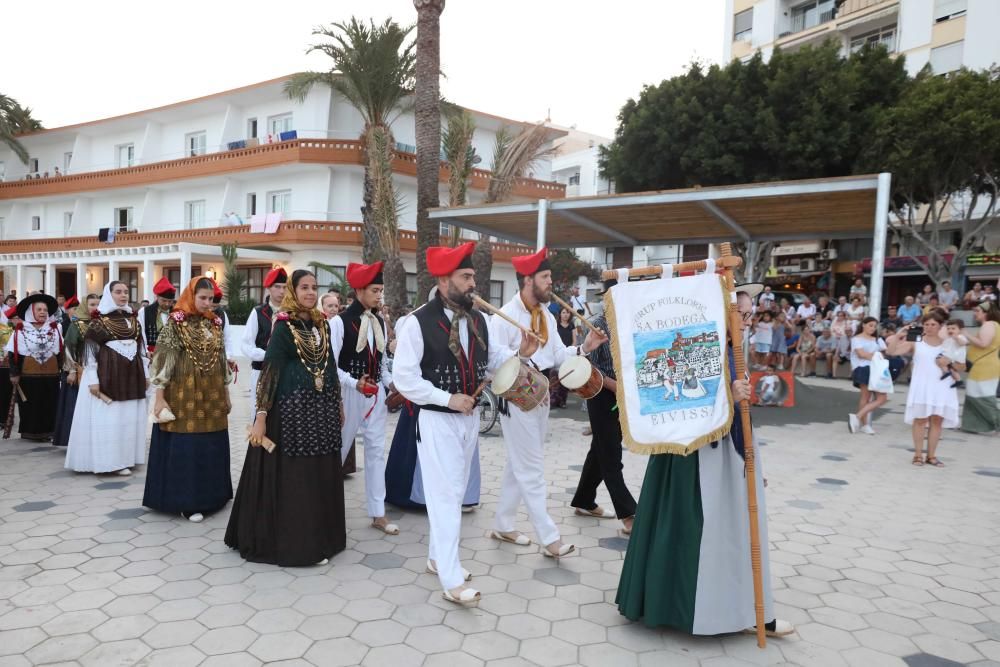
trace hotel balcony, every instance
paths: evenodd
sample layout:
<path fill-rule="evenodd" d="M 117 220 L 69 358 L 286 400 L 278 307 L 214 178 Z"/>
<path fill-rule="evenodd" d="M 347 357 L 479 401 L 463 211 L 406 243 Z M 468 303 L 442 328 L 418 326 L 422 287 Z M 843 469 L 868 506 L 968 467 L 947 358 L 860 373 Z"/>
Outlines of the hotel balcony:
<path fill-rule="evenodd" d="M 254 147 L 205 154 L 193 157 L 142 164 L 125 168 L 76 173 L 48 178 L 0 182 L 0 200 L 5 200 L 68 194 L 145 185 L 210 176 L 288 164 L 363 165 L 362 143 L 356 140 L 294 139 L 278 143 L 262 144 Z M 531 199 L 565 197 L 565 185 L 526 178 L 518 180 L 513 189 L 513 196 Z M 396 151 L 394 169 L 396 173 L 416 177 L 416 154 Z M 474 169 L 469 187 L 486 191 L 490 176 L 489 170 Z M 440 182 L 448 182 L 449 168 L 441 163 Z"/>
<path fill-rule="evenodd" d="M 836 40 L 848 47 L 851 39 L 862 31 L 895 25 L 898 17 L 900 0 L 845 0 L 838 8 L 833 0 L 817 0 L 803 4 L 788 0 L 784 5 L 784 15 L 775 47 L 791 50 L 807 45 L 819 45 L 829 39 Z M 877 39 L 891 51 L 895 51 L 895 30 L 891 38 Z"/>

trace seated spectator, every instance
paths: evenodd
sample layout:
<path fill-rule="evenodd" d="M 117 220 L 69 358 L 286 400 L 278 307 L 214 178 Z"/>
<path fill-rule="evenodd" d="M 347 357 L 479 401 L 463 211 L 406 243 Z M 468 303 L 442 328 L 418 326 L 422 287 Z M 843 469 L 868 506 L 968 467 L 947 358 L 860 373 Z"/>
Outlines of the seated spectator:
<path fill-rule="evenodd" d="M 848 319 L 846 311 L 839 311 L 831 325 L 831 331 L 836 343 L 837 354 L 838 358 L 837 360 L 838 364 L 846 362 L 849 358 L 851 337 L 854 335 L 854 329 L 850 320 Z"/>
<path fill-rule="evenodd" d="M 880 327 L 885 328 L 892 326 L 893 331 L 903 326 L 902 320 L 898 315 L 896 306 L 890 305 L 887 308 L 887 316 L 880 323 Z"/>
<path fill-rule="evenodd" d="M 771 290 L 771 286 L 765 286 L 763 291 L 758 298 L 758 306 L 763 310 L 770 310 L 775 301 L 775 296 Z"/>
<path fill-rule="evenodd" d="M 855 296 L 859 296 L 862 300 L 863 304 L 867 303 L 867 287 L 865 286 L 861 277 L 857 277 L 854 281 L 854 283 L 850 289 L 849 297 L 853 298 Z"/>
<path fill-rule="evenodd" d="M 830 319 L 830 318 L 835 307 L 829 297 L 824 294 L 819 297 L 817 308 L 817 317 L 821 317 L 823 319 Z"/>
<path fill-rule="evenodd" d="M 800 304 L 796 310 L 795 324 L 796 324 L 809 319 L 816 315 L 816 308 L 807 295 L 802 304 Z"/>
<path fill-rule="evenodd" d="M 831 321 L 835 318 L 836 314 L 841 311 L 845 311 L 849 308 L 848 297 L 842 295 L 837 298 L 837 302 L 831 311 L 831 315 L 830 317 Z"/>
<path fill-rule="evenodd" d="M 926 284 L 922 289 L 921 293 L 917 296 L 917 304 L 921 306 L 925 306 L 929 304 L 931 298 L 935 296 L 932 285 Z"/>
<path fill-rule="evenodd" d="M 815 376 L 816 356 L 816 338 L 809 327 L 810 326 L 800 325 L 800 332 L 794 346 L 795 351 L 792 360 L 790 369 L 793 376 L 794 376 L 797 365 L 801 365 L 801 377 L 811 377 Z M 792 346 L 789 346 L 789 354 L 793 354 L 792 350 Z"/>
<path fill-rule="evenodd" d="M 866 310 L 860 297 L 856 296 L 852 298 L 851 303 L 846 310 L 848 318 L 851 322 L 853 332 L 857 332 L 861 321 L 865 318 Z"/>
<path fill-rule="evenodd" d="M 837 355 L 837 340 L 833 338 L 831 328 L 824 328 L 820 337 L 816 339 L 816 360 L 823 359 L 826 364 L 826 378 L 835 378 L 836 368 L 835 359 Z"/>
<path fill-rule="evenodd" d="M 998 300 L 998 296 L 996 291 L 993 285 L 985 285 L 984 288 L 984 293 L 980 303 L 996 303 Z"/>
<path fill-rule="evenodd" d="M 922 316 L 922 309 L 916 304 L 913 296 L 907 296 L 904 300 L 904 305 L 898 308 L 898 314 L 902 321 L 903 326 L 918 321 Z"/>
<path fill-rule="evenodd" d="M 758 396 L 758 405 L 765 406 L 777 406 L 779 403 L 778 396 L 781 383 L 776 373 L 776 368 L 772 365 L 767 367 L 765 375 L 759 381 L 760 392 Z"/>
<path fill-rule="evenodd" d="M 54 167 L 54 172 L 53 176 L 56 177 L 60 177 L 63 175 L 60 170 L 58 166 Z"/>
<path fill-rule="evenodd" d="M 971 289 L 965 295 L 963 299 L 963 306 L 967 309 L 972 309 L 983 300 L 984 293 L 982 285 L 980 282 L 976 282 Z"/>
<path fill-rule="evenodd" d="M 940 305 L 939 300 L 936 294 L 933 294 L 930 298 L 928 303 L 922 307 L 922 314 L 926 314 L 932 310 L 938 309 L 942 311 L 946 314 L 948 313 L 948 309 Z"/>
<path fill-rule="evenodd" d="M 780 298 L 779 309 L 786 314 L 786 319 L 790 321 L 794 321 L 796 313 L 795 307 L 791 305 L 787 298 Z"/>
<path fill-rule="evenodd" d="M 937 294 L 940 305 L 950 311 L 958 305 L 960 296 L 956 290 L 952 289 L 950 281 L 946 280 L 941 283 L 937 291 Z"/>

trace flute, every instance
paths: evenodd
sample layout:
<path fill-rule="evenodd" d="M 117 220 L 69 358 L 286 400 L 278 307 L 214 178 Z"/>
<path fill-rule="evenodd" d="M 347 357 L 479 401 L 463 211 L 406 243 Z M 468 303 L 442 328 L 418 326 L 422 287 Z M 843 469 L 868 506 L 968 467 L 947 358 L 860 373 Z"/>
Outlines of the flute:
<path fill-rule="evenodd" d="M 477 295 L 473 294 L 471 297 L 475 304 L 481 308 L 487 310 L 500 317 L 519 329 L 526 334 L 538 340 L 542 346 L 546 341 L 526 327 L 520 324 L 494 306 Z"/>
<path fill-rule="evenodd" d="M 605 335 L 583 316 L 577 312 L 568 304 L 556 295 L 553 292 L 550 296 L 556 303 L 567 310 L 583 324 L 598 336 L 603 336 Z"/>

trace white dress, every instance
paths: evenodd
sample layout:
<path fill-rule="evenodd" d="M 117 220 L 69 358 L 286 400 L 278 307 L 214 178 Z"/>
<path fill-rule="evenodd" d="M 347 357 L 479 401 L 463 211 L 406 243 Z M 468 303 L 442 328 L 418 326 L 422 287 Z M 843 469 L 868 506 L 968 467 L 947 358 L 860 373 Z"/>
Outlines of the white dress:
<path fill-rule="evenodd" d="M 943 417 L 943 428 L 957 428 L 959 424 L 959 407 L 957 391 L 951 385 L 955 383 L 951 376 L 941 379 L 943 372 L 936 363 L 936 357 L 945 350 L 942 346 L 932 346 L 922 341 L 914 342 L 913 369 L 908 392 L 904 420 L 909 425 L 916 419 L 926 418 L 933 415 Z"/>

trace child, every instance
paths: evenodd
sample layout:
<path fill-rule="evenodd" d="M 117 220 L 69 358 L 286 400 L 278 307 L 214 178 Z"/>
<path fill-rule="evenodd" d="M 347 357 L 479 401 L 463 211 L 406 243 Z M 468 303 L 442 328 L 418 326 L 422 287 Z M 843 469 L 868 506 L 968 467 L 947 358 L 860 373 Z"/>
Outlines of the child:
<path fill-rule="evenodd" d="M 946 357 L 952 365 L 941 375 L 941 380 L 945 380 L 950 376 L 953 381 L 952 387 L 956 387 L 960 379 L 959 373 L 951 367 L 955 364 L 964 366 L 966 362 L 966 347 L 969 340 L 963 335 L 964 323 L 961 319 L 951 319 L 946 322 L 947 337 L 944 338 L 941 346 L 943 351 L 937 357 Z"/>
<path fill-rule="evenodd" d="M 772 331 L 771 314 L 768 310 L 761 314 L 761 316 L 755 327 L 754 334 L 754 346 L 757 359 L 757 370 L 763 370 L 767 362 L 771 349 L 772 339 Z"/>

